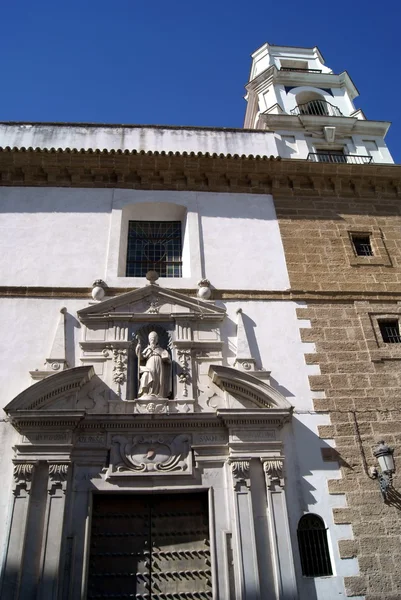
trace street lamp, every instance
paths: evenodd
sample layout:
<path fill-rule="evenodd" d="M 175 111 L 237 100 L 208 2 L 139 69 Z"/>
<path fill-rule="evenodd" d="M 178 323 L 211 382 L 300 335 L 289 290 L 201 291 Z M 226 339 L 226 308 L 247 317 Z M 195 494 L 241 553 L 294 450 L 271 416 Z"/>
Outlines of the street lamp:
<path fill-rule="evenodd" d="M 387 499 L 389 490 L 392 486 L 393 473 L 395 472 L 395 465 L 393 455 L 394 449 L 390 448 L 382 439 L 373 453 L 377 459 L 380 467 L 380 472 L 376 470 L 376 475 L 378 479 L 382 495 L 384 499 Z"/>

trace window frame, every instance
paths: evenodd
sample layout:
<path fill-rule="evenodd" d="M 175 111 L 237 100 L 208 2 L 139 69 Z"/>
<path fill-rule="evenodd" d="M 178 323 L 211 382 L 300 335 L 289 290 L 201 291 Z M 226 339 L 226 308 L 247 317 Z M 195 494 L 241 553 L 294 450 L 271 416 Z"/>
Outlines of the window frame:
<path fill-rule="evenodd" d="M 380 362 L 388 360 L 401 360 L 401 343 L 387 343 L 383 341 L 379 323 L 386 320 L 391 321 L 398 320 L 401 333 L 401 306 L 396 303 L 374 307 L 368 303 L 363 301 L 355 302 L 356 311 L 359 316 L 364 338 L 366 342 L 371 362 Z"/>
<path fill-rule="evenodd" d="M 361 266 L 365 267 L 374 266 L 380 266 L 391 267 L 393 266 L 385 244 L 383 233 L 380 227 L 373 225 L 364 225 L 360 226 L 349 226 L 339 232 L 343 241 L 344 247 L 350 266 Z M 357 255 L 355 249 L 353 241 L 353 236 L 369 236 L 372 249 L 374 255 L 368 256 Z"/>
<path fill-rule="evenodd" d="M 126 257 L 129 220 L 182 220 L 182 277 L 172 278 L 159 278 L 158 283 L 163 286 L 163 282 L 177 289 L 189 289 L 196 288 L 199 280 L 204 276 L 203 271 L 202 246 L 200 238 L 201 226 L 197 192 L 156 191 L 119 189 L 115 193 L 112 204 L 109 225 L 109 237 L 105 273 L 102 277 L 109 287 L 128 289 L 145 286 L 147 280 L 143 277 L 126 277 Z M 95 273 L 94 278 L 99 275 Z"/>

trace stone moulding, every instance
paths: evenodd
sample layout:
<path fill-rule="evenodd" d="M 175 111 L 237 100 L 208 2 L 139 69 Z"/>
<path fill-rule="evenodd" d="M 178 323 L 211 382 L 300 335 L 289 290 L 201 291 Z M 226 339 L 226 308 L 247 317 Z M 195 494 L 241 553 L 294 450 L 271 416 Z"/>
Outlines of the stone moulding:
<path fill-rule="evenodd" d="M 197 319 L 201 316 L 203 320 L 219 321 L 224 319 L 227 310 L 198 299 L 187 297 L 183 293 L 167 289 L 154 284 L 150 284 L 144 287 L 122 293 L 118 291 L 115 297 L 106 299 L 98 304 L 86 307 L 78 311 L 79 320 L 84 324 L 99 321 L 140 321 L 149 322 L 149 313 L 127 312 L 126 307 L 143 300 L 155 302 L 156 298 L 160 302 L 181 307 L 179 312 L 175 312 L 170 315 L 165 313 L 151 313 L 151 321 L 155 322 L 175 319 L 189 321 Z M 183 312 L 188 310 L 192 312 Z"/>
<path fill-rule="evenodd" d="M 72 394 L 76 395 L 79 391 L 94 375 L 94 370 L 92 366 L 80 366 L 56 373 L 50 377 L 38 382 L 34 385 L 26 389 L 13 399 L 3 410 L 8 413 L 20 410 L 42 410 L 46 405 L 50 404 L 59 398 L 68 394 Z"/>
<path fill-rule="evenodd" d="M 284 422 L 290 418 L 292 411 L 292 406 L 285 397 L 267 383 L 260 380 L 251 373 L 240 371 L 234 368 L 220 365 L 211 365 L 209 369 L 209 376 L 215 384 L 228 394 L 233 396 L 252 401 L 254 405 L 262 408 L 269 409 L 270 415 L 272 410 L 276 412 L 277 417 L 281 416 Z"/>
<path fill-rule="evenodd" d="M 332 290 L 299 290 L 295 289 L 285 290 L 226 290 L 222 289 L 213 291 L 214 300 L 247 300 L 251 299 L 258 300 L 309 301 L 322 302 L 341 301 L 345 302 L 378 300 L 382 301 L 399 301 L 399 293 L 394 291 L 374 291 L 356 290 L 352 291 Z M 91 288 L 69 287 L 50 287 L 0 286 L 0 297 L 21 297 L 42 298 L 46 297 L 57 298 L 87 298 L 90 294 Z M 131 291 L 124 287 L 119 288 L 107 288 L 111 297 Z M 196 296 L 196 289 L 179 289 L 181 295 Z M 163 320 L 157 315 L 152 315 L 152 321 Z M 145 313 L 148 319 L 149 315 Z"/>
<path fill-rule="evenodd" d="M 57 149 L 10 148 L 0 148 L 0 181 L 3 186 L 80 187 L 204 191 L 240 193 L 256 193 L 291 196 L 297 195 L 366 196 L 376 196 L 401 197 L 401 167 L 397 165 L 360 165 L 317 163 L 305 160 L 282 159 L 278 157 L 245 156 L 202 153 L 146 152 L 142 151 Z"/>

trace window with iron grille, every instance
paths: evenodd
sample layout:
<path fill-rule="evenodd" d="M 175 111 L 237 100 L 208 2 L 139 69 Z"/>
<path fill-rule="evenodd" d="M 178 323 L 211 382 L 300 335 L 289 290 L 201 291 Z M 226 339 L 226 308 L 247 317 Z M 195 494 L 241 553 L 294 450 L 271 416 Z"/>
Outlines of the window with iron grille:
<path fill-rule="evenodd" d="M 312 514 L 302 516 L 298 525 L 298 542 L 303 576 L 314 577 L 328 576 L 332 575 L 332 570 L 326 530 L 323 520 L 319 516 Z"/>
<path fill-rule="evenodd" d="M 379 320 L 378 322 L 380 330 L 383 340 L 383 342 L 388 343 L 401 343 L 401 338 L 400 333 L 399 322 L 397 319 L 391 320 L 385 319 L 387 320 Z"/>
<path fill-rule="evenodd" d="M 329 150 L 317 149 L 315 155 L 315 160 L 318 162 L 341 163 L 347 163 L 347 155 L 344 154 L 343 150 Z"/>
<path fill-rule="evenodd" d="M 149 270 L 157 271 L 160 277 L 182 277 L 182 244 L 181 221 L 129 221 L 126 272 L 126 277 L 144 277 Z"/>
<path fill-rule="evenodd" d="M 373 251 L 371 243 L 370 235 L 352 235 L 352 242 L 357 256 L 373 256 Z"/>

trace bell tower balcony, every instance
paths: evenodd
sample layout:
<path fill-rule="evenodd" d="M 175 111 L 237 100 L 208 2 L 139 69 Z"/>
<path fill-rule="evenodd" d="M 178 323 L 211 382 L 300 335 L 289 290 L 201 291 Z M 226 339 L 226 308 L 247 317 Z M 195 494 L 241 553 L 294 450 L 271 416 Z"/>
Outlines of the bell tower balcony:
<path fill-rule="evenodd" d="M 343 116 L 343 114 L 337 106 L 335 106 L 327 101 L 320 99 L 314 99 L 297 105 L 297 106 L 289 112 L 293 115 L 306 115 L 321 116 L 325 117 L 330 116 Z"/>
<path fill-rule="evenodd" d="M 277 155 L 283 158 L 299 159 L 312 161 L 356 164 L 393 163 L 392 158 L 384 141 L 390 122 L 368 120 L 361 109 L 355 106 L 354 101 L 359 93 L 347 71 L 336 74 L 325 63 L 322 55 L 317 47 L 307 48 L 274 45 L 266 43 L 252 54 L 252 65 L 245 98 L 247 102 L 244 128 L 262 130 L 273 134 Z"/>

